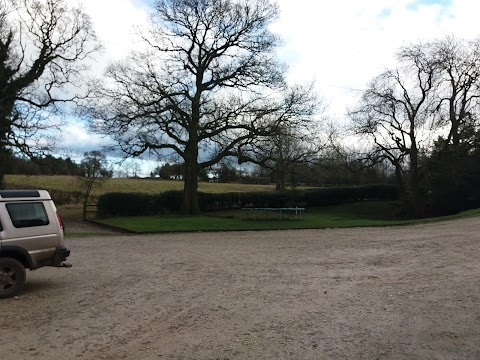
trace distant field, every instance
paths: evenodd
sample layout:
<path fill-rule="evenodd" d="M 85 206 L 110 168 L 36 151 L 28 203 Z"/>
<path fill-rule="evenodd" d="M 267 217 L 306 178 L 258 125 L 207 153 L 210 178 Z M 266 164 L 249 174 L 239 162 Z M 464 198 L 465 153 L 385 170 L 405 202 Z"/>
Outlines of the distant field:
<path fill-rule="evenodd" d="M 115 192 L 138 192 L 151 194 L 164 192 L 170 190 L 183 190 L 183 181 L 148 179 L 131 179 L 115 178 L 106 180 L 101 187 L 94 189 L 94 195 L 98 196 L 104 193 Z M 75 191 L 81 191 L 80 182 L 77 177 L 67 176 L 37 176 L 15 175 L 7 175 L 5 179 L 7 187 L 22 187 L 52 190 Z M 262 191 L 270 191 L 275 189 L 274 185 L 256 185 L 229 183 L 215 183 L 199 182 L 199 191 L 209 193 L 241 192 Z"/>

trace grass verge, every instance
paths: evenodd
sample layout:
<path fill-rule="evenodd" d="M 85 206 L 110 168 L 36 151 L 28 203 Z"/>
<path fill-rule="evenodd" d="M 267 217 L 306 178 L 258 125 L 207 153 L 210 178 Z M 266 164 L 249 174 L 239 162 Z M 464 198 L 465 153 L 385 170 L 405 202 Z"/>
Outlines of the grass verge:
<path fill-rule="evenodd" d="M 100 220 L 98 223 L 132 232 L 141 233 L 182 232 L 209 231 L 230 231 L 263 230 L 305 229 L 377 226 L 404 225 L 443 220 L 480 214 L 480 209 L 466 211 L 456 215 L 416 220 L 403 220 L 395 217 L 398 207 L 397 203 L 391 202 L 374 201 L 370 202 L 365 201 L 357 203 L 311 209 L 307 209 L 303 218 L 294 218 L 281 220 L 275 219 L 247 219 L 245 213 L 240 210 L 224 212 L 210 213 L 206 215 L 192 217 L 172 215 L 128 217 L 123 217 Z"/>

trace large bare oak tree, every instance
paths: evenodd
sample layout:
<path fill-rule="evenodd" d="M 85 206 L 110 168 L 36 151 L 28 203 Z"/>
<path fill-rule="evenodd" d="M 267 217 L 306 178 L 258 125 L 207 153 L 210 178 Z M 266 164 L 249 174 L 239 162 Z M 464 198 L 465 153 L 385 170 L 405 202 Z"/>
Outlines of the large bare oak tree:
<path fill-rule="evenodd" d="M 279 99 L 278 90 L 284 86 L 283 75 L 283 66 L 276 61 L 275 50 L 280 40 L 269 31 L 269 25 L 277 17 L 278 7 L 267 0 L 236 1 L 232 0 L 162 0 L 155 3 L 149 30 L 141 34 L 145 50 L 132 53 L 128 59 L 111 65 L 106 73 L 106 81 L 97 86 L 98 104 L 90 112 L 95 129 L 113 137 L 120 148 L 128 155 L 137 156 L 149 151 L 162 155 L 174 153 L 182 159 L 185 166 L 183 211 L 188 214 L 199 214 L 197 191 L 199 171 L 218 163 L 227 156 L 237 156 L 244 143 L 259 135 L 266 135 L 269 129 L 267 115 L 279 109 L 274 99 Z"/>

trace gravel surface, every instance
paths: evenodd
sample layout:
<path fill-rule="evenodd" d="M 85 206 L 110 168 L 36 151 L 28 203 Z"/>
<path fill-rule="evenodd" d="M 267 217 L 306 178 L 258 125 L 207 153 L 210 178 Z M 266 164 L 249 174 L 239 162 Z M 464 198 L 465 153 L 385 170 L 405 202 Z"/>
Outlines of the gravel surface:
<path fill-rule="evenodd" d="M 172 234 L 140 236 L 117 235 L 66 239 L 71 251 L 72 269 L 44 268 L 28 273 L 24 291 L 16 298 L 0 300 L 0 359 L 326 359 L 480 359 L 480 217 L 404 227 L 282 231 Z"/>

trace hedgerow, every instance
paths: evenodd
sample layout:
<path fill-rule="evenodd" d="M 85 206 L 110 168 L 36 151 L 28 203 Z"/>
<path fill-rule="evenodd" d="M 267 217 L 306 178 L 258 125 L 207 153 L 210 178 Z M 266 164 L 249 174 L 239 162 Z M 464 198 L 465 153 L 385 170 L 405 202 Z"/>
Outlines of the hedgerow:
<path fill-rule="evenodd" d="M 237 193 L 198 193 L 200 210 L 204 212 L 235 209 L 249 207 L 317 207 L 340 204 L 364 200 L 396 200 L 398 196 L 398 190 L 396 186 L 390 185 L 370 185 L 366 186 L 319 188 L 304 190 L 296 190 Z M 97 216 L 104 217 L 148 215 L 171 213 L 178 213 L 181 209 L 183 191 L 168 191 L 158 194 L 152 195 L 141 193 L 108 193 L 100 196 L 97 206 Z"/>

